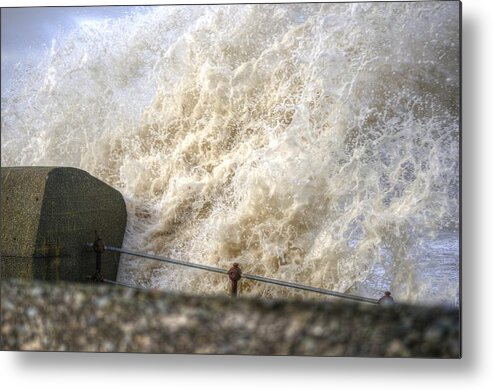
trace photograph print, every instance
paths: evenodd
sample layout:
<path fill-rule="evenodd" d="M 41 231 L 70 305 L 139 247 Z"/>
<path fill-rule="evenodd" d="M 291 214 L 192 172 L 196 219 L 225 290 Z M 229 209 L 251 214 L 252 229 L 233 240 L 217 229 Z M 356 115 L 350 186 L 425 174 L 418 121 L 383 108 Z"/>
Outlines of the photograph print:
<path fill-rule="evenodd" d="M 1 350 L 11 351 L 123 352 L 128 353 L 437 358 L 461 358 L 460 219 L 461 3 L 457 1 L 371 2 L 69 7 L 5 7 L 1 9 Z"/>

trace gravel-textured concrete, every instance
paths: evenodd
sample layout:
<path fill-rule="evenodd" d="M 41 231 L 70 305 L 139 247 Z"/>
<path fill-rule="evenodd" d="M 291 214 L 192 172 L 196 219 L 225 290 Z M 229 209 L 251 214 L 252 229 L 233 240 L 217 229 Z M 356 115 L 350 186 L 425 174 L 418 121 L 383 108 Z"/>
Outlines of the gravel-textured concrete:
<path fill-rule="evenodd" d="M 181 296 L 152 291 L 147 292 L 120 287 L 61 283 L 54 285 L 41 282 L 3 281 L 1 286 L 2 350 L 94 351 L 117 352 L 182 353 L 284 355 L 363 356 L 396 357 L 433 357 L 456 358 L 460 356 L 459 313 L 457 309 L 436 307 L 415 307 L 404 305 L 387 307 L 339 302 L 308 302 L 268 301 L 242 298 Z"/>
<path fill-rule="evenodd" d="M 84 249 L 85 243 L 94 241 L 94 233 L 96 229 L 108 245 L 120 247 L 123 240 L 126 224 L 126 206 L 121 194 L 110 186 L 79 169 L 64 167 L 2 167 L 1 216 L 2 227 L 1 238 L 2 257 L 1 270 L 3 278 L 81 281 L 95 272 L 95 262 L 94 255 L 90 249 Z M 104 253 L 102 267 L 103 274 L 108 278 L 116 278 L 119 256 L 115 253 Z"/>

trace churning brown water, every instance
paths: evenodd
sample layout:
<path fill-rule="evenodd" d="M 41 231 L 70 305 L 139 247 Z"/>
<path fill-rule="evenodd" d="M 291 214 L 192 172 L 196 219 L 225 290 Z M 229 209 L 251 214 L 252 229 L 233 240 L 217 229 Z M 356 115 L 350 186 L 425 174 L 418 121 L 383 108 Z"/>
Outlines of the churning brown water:
<path fill-rule="evenodd" d="M 392 3 L 199 6 L 155 7 L 118 19 L 83 26 L 57 39 L 36 66 L 22 68 L 2 104 L 2 165 L 58 165 L 79 167 L 121 190 L 125 198 L 129 214 L 125 247 L 226 268 L 236 260 L 245 272 L 378 298 L 388 288 L 400 301 L 458 303 L 459 84 L 459 4 L 455 2 Z M 189 292 L 214 293 L 226 291 L 228 285 L 225 277 L 128 258 L 124 259 L 119 274 L 120 281 Z M 269 296 L 316 296 L 244 280 L 241 294 Z"/>

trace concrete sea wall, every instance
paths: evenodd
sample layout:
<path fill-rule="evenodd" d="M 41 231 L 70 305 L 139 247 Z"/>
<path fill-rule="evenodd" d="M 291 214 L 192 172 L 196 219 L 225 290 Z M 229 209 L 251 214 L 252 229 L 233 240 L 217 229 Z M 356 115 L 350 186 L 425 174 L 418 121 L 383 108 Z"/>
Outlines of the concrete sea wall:
<path fill-rule="evenodd" d="M 2 217 L 1 247 L 2 251 L 1 271 L 2 279 L 14 278 L 50 280 L 84 281 L 87 276 L 95 273 L 95 261 L 92 249 L 83 247 L 85 243 L 94 242 L 96 229 L 109 245 L 120 247 L 124 236 L 127 215 L 125 203 L 121 194 L 116 190 L 80 169 L 61 167 L 2 167 L 1 209 Z M 116 279 L 119 257 L 117 253 L 104 253 L 101 272 L 109 279 Z"/>
<path fill-rule="evenodd" d="M 207 297 L 176 295 L 153 291 L 143 291 L 106 285 L 54 284 L 10 280 L 1 283 L 1 330 L 2 350 L 86 351 L 171 353 L 290 355 L 459 358 L 460 352 L 459 310 L 453 308 L 398 305 L 388 307 L 340 302 L 316 302 L 270 301 L 243 298 L 233 299 L 225 296 Z"/>

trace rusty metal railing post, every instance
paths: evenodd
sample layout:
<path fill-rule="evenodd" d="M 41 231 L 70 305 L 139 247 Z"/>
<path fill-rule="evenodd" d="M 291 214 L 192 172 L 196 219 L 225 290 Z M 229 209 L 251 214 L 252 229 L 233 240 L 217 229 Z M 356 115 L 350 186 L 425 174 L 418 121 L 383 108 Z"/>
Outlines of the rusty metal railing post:
<path fill-rule="evenodd" d="M 62 249 L 59 238 L 56 239 L 55 254 L 55 258 L 54 262 L 55 268 L 55 276 L 57 283 L 60 279 L 60 266 L 61 262 L 60 260 Z"/>
<path fill-rule="evenodd" d="M 96 231 L 95 234 L 95 240 L 92 246 L 93 250 L 95 251 L 96 257 L 96 271 L 94 275 L 93 275 L 91 279 L 96 282 L 103 282 L 104 280 L 101 269 L 101 260 L 102 254 L 105 250 L 105 245 L 103 241 Z"/>
<path fill-rule="evenodd" d="M 382 297 L 378 300 L 378 304 L 385 306 L 392 305 L 396 304 L 395 303 L 394 299 L 391 296 L 391 292 L 389 291 L 385 291 L 384 296 Z"/>
<path fill-rule="evenodd" d="M 241 270 L 238 263 L 233 263 L 233 266 L 228 272 L 229 279 L 231 280 L 231 294 L 232 298 L 237 296 L 238 288 L 238 282 L 241 278 L 242 275 Z"/>

